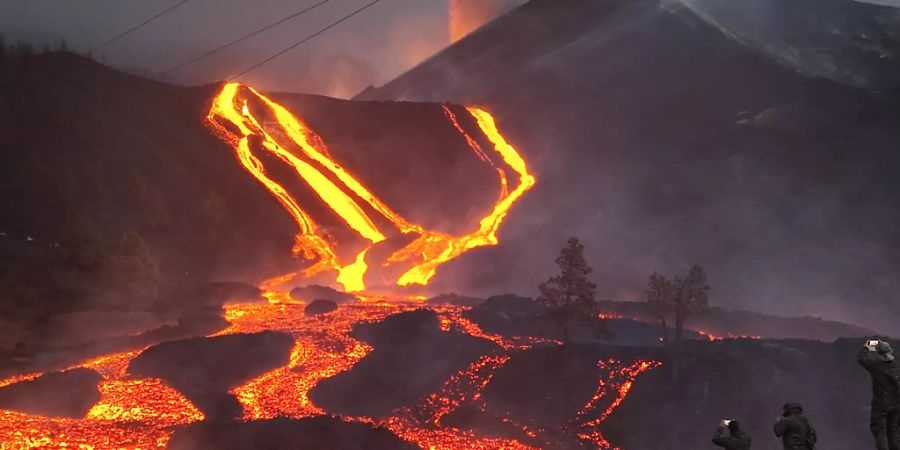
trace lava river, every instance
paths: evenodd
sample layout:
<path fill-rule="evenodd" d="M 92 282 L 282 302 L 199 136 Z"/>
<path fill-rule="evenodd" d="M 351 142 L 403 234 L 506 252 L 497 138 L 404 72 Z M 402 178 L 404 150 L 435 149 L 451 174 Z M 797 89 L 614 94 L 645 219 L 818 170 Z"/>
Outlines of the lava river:
<path fill-rule="evenodd" d="M 387 301 L 377 296 L 358 294 L 359 301 L 347 303 L 322 318 L 303 315 L 304 305 L 276 287 L 292 281 L 332 270 L 335 282 L 349 292 L 362 292 L 366 288 L 365 277 L 370 264 L 403 267 L 399 276 L 391 282 L 398 285 L 427 284 L 443 264 L 476 247 L 498 244 L 497 232 L 513 204 L 536 184 L 525 161 L 505 139 L 489 113 L 477 107 L 464 108 L 482 135 L 477 138 L 468 133 L 450 107 L 443 107 L 448 123 L 458 131 L 478 158 L 496 172 L 500 191 L 495 202 L 468 234 L 456 235 L 429 229 L 400 215 L 330 157 L 321 139 L 306 124 L 285 108 L 251 87 L 229 82 L 215 97 L 206 119 L 211 131 L 233 149 L 237 162 L 279 202 L 298 226 L 292 253 L 310 263 L 303 271 L 278 276 L 260 284 L 268 303 L 229 305 L 225 315 L 231 325 L 217 335 L 271 330 L 290 334 L 295 342 L 287 365 L 252 379 L 231 391 L 243 407 L 243 420 L 251 421 L 277 417 L 299 418 L 330 414 L 310 400 L 309 391 L 321 381 L 350 369 L 373 349 L 349 336 L 353 325 L 379 321 L 390 315 L 425 307 L 437 312 L 443 331 L 456 331 L 495 342 L 502 350 L 484 356 L 444 382 L 438 390 L 378 421 L 369 417 L 340 417 L 345 420 L 369 423 L 387 428 L 399 436 L 426 449 L 502 449 L 527 448 L 541 442 L 547 431 L 528 424 L 519 424 L 502 412 L 490 411 L 480 395 L 495 373 L 514 353 L 539 345 L 559 345 L 541 338 L 510 339 L 487 333 L 463 316 L 464 307 L 409 301 Z M 128 363 L 144 349 L 103 356 L 72 366 L 95 369 L 104 378 L 98 387 L 102 397 L 82 419 L 47 418 L 0 409 L 0 449 L 51 448 L 107 449 L 164 449 L 175 427 L 205 420 L 202 412 L 176 390 L 157 379 L 137 378 L 127 373 Z M 597 428 L 618 406 L 639 374 L 658 365 L 655 361 L 598 361 L 599 378 L 595 394 L 571 422 L 579 437 L 604 449 L 612 448 Z M 309 186 L 318 200 L 359 238 L 348 244 L 336 242 L 285 187 L 269 176 L 263 161 L 285 163 Z M 455 429 L 440 419 L 463 405 L 472 405 L 521 431 L 522 439 L 486 436 L 475 430 Z M 368 261 L 370 248 L 397 235 L 410 235 L 401 248 L 394 249 L 384 261 Z M 41 376 L 36 373 L 0 380 L 0 387 Z M 337 244 L 352 245 L 364 244 L 350 252 L 338 250 Z M 490 143 L 493 148 L 487 151 L 478 142 Z"/>
<path fill-rule="evenodd" d="M 310 400 L 309 392 L 319 381 L 350 369 L 372 349 L 348 335 L 355 323 L 378 321 L 390 315 L 423 307 L 418 302 L 359 302 L 343 305 L 325 318 L 303 315 L 303 304 L 278 304 L 272 303 L 233 305 L 227 308 L 226 317 L 233 324 L 218 334 L 275 330 L 288 333 L 294 337 L 295 343 L 288 365 L 264 374 L 231 391 L 243 406 L 244 420 L 255 420 L 284 416 L 298 418 L 329 414 Z M 48 418 L 0 410 L 0 449 L 46 448 L 119 449 L 164 448 L 175 426 L 204 420 L 203 414 L 178 392 L 158 380 L 134 378 L 126 373 L 127 363 L 138 354 L 140 350 L 94 358 L 75 366 L 95 369 L 105 378 L 100 387 L 102 399 L 81 419 Z M 479 399 L 481 390 L 488 384 L 495 371 L 509 359 L 511 353 L 537 345 L 557 345 L 539 338 L 513 340 L 483 332 L 478 326 L 461 315 L 465 308 L 447 305 L 427 305 L 438 313 L 445 331 L 454 330 L 491 340 L 503 348 L 502 352 L 484 356 L 446 381 L 442 387 L 413 405 L 398 410 L 392 417 L 378 421 L 367 417 L 341 417 L 346 420 L 366 422 L 386 427 L 402 438 L 427 449 L 495 449 L 530 448 L 518 440 L 484 436 L 473 430 L 461 430 L 442 424 L 441 418 L 465 403 L 487 408 Z M 602 373 L 595 394 L 574 420 L 580 437 L 602 449 L 613 448 L 597 430 L 598 425 L 618 406 L 639 374 L 659 365 L 651 361 L 624 362 L 615 360 L 598 361 Z M 539 437 L 544 431 L 503 419 L 532 437 Z M 37 376 L 32 374 L 0 381 L 1 386 Z"/>
<path fill-rule="evenodd" d="M 309 276 L 332 270 L 336 275 L 335 281 L 349 292 L 363 291 L 366 287 L 365 276 L 369 267 L 367 256 L 372 246 L 386 241 L 393 232 L 412 236 L 412 241 L 391 253 L 381 265 L 386 266 L 402 265 L 405 269 L 393 283 L 402 286 L 428 284 L 440 266 L 475 248 L 498 244 L 497 232 L 511 208 L 536 182 L 525 161 L 499 130 L 492 115 L 483 109 L 469 106 L 466 110 L 485 139 L 493 145 L 493 152 L 487 151 L 459 124 L 459 120 L 448 106 L 443 108 L 448 120 L 482 162 L 495 170 L 498 177 L 499 195 L 493 206 L 479 221 L 473 231 L 462 235 L 453 235 L 412 222 L 390 207 L 339 163 L 330 157 L 324 142 L 310 127 L 286 108 L 253 88 L 236 83 L 227 83 L 213 100 L 206 123 L 218 137 L 233 148 L 239 164 L 271 193 L 297 225 L 293 254 L 312 263 L 301 274 Z M 341 261 L 335 239 L 324 230 L 298 199 L 268 173 L 262 155 L 271 156 L 294 171 L 318 198 L 305 200 L 321 202 L 352 231 L 368 244 L 353 251 L 354 258 Z M 519 178 L 514 187 L 510 187 L 508 170 Z M 390 226 L 379 225 L 385 220 Z"/>

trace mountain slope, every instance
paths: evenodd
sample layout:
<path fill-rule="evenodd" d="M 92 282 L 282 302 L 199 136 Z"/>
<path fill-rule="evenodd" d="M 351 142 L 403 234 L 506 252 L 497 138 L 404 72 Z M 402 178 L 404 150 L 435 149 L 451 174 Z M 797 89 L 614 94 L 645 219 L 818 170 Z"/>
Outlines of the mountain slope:
<path fill-rule="evenodd" d="M 240 165 L 233 149 L 216 137 L 205 124 L 207 112 L 220 86 L 180 87 L 126 75 L 71 53 L 51 53 L 0 64 L 0 288 L 3 319 L 48 322 L 48 317 L 78 311 L 162 311 L 205 302 L 183 292 L 197 292 L 186 288 L 217 280 L 239 280 L 253 283 L 307 265 L 291 256 L 296 225 L 275 198 Z M 431 229 L 453 233 L 470 232 L 493 205 L 499 188 L 495 171 L 480 160 L 446 116 L 443 104 L 352 102 L 308 95 L 278 94 L 274 96 L 320 132 L 328 152 L 397 212 Z M 339 238 L 352 233 L 287 166 L 272 158 L 261 157 L 270 176 L 286 186 L 326 232 Z M 459 124 L 483 146 L 491 145 L 461 107 L 449 105 L 459 118 Z M 354 240 L 339 249 L 343 261 L 359 252 Z M 400 245 L 399 233 L 384 226 L 391 246 Z M 334 283 L 334 272 L 306 282 Z M 0 350 L 15 343 L 15 336 L 0 343 Z M 391 282 L 374 275 L 373 284 Z M 63 332 L 55 325 L 45 333 Z"/>
<path fill-rule="evenodd" d="M 892 299 L 900 284 L 896 277 L 898 233 L 893 225 L 900 217 L 894 198 L 900 193 L 895 174 L 900 168 L 897 91 L 872 92 L 804 75 L 721 32 L 680 3 L 609 0 L 533 0 L 475 32 L 385 86 L 362 93 L 359 99 L 432 100 L 479 103 L 490 107 L 511 139 L 523 149 L 542 183 L 514 214 L 517 218 L 503 231 L 506 244 L 467 274 L 483 290 L 501 278 L 505 289 L 530 293 L 536 281 L 553 273 L 552 259 L 567 235 L 582 236 L 603 297 L 631 299 L 640 297 L 650 271 L 677 272 L 698 261 L 708 267 L 715 304 L 788 315 L 818 315 L 887 330 L 900 316 L 900 306 Z M 515 260 L 514 269 L 503 264 Z"/>

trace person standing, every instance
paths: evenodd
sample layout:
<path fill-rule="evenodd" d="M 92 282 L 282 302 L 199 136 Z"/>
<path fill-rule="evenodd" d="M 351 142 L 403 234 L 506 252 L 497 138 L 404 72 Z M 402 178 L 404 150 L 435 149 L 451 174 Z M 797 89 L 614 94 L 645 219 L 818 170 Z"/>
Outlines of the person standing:
<path fill-rule="evenodd" d="M 783 405 L 783 412 L 782 417 L 778 418 L 774 426 L 774 434 L 782 440 L 784 450 L 814 450 L 817 439 L 816 432 L 808 420 L 803 414 L 803 409 L 800 404 L 790 402 Z"/>
<path fill-rule="evenodd" d="M 717 446 L 722 447 L 726 450 L 751 450 L 751 437 L 745 432 L 741 428 L 738 422 L 734 420 L 724 420 L 721 421 L 712 438 L 712 443 Z M 725 430 L 728 430 L 728 436 L 725 435 Z"/>
<path fill-rule="evenodd" d="M 860 365 L 868 371 L 871 377 L 873 395 L 871 405 L 870 428 L 875 440 L 876 448 L 880 450 L 900 450 L 900 365 L 896 359 L 891 345 L 887 341 L 879 340 L 869 340 L 860 351 L 858 360 Z"/>

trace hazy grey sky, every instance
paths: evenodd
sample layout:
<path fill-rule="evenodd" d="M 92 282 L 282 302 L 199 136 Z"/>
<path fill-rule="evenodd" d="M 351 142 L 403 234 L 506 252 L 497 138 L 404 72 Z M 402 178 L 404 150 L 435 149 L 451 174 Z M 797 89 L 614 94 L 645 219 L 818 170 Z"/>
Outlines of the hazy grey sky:
<path fill-rule="evenodd" d="M 351 96 L 369 84 L 383 83 L 449 44 L 450 36 L 448 29 L 450 0 L 384 0 L 375 6 L 247 76 L 245 80 L 263 88 L 318 93 L 337 96 Z M 176 10 L 103 50 L 99 56 L 110 65 L 163 70 L 317 2 L 319 0 L 191 0 Z M 65 38 L 72 50 L 85 51 L 181 0 L 0 0 L 0 30 L 8 41 L 23 40 L 39 45 Z M 370 0 L 333 0 L 327 4 L 228 50 L 178 72 L 181 81 L 195 83 L 225 78 L 272 54 L 363 5 Z M 468 2 L 484 4 L 518 2 L 514 0 L 464 0 Z"/>
<path fill-rule="evenodd" d="M 864 3 L 870 3 L 880 5 L 897 7 L 900 8 L 900 0 L 855 0 Z"/>

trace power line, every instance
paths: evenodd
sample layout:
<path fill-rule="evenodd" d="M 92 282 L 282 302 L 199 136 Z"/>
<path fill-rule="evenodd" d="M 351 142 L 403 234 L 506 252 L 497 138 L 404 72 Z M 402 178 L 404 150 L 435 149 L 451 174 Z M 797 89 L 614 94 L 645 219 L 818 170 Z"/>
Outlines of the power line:
<path fill-rule="evenodd" d="M 295 43 L 256 64 L 229 78 L 229 81 L 246 74 L 262 66 L 286 53 L 295 48 L 303 44 L 324 33 L 332 28 L 364 11 L 369 8 L 382 1 L 380 0 L 374 0 L 314 33 Z"/>
<path fill-rule="evenodd" d="M 187 61 L 168 69 L 162 73 L 166 74 L 175 71 L 201 60 L 243 41 L 259 34 L 314 9 L 331 1 L 332 0 L 322 0 L 299 11 L 270 24 L 234 40 Z"/>
<path fill-rule="evenodd" d="M 136 25 L 122 33 L 108 40 L 92 50 L 93 51 L 97 51 L 133 32 L 142 27 L 187 3 L 189 0 L 182 0 L 182 1 L 166 9 L 146 20 Z"/>

